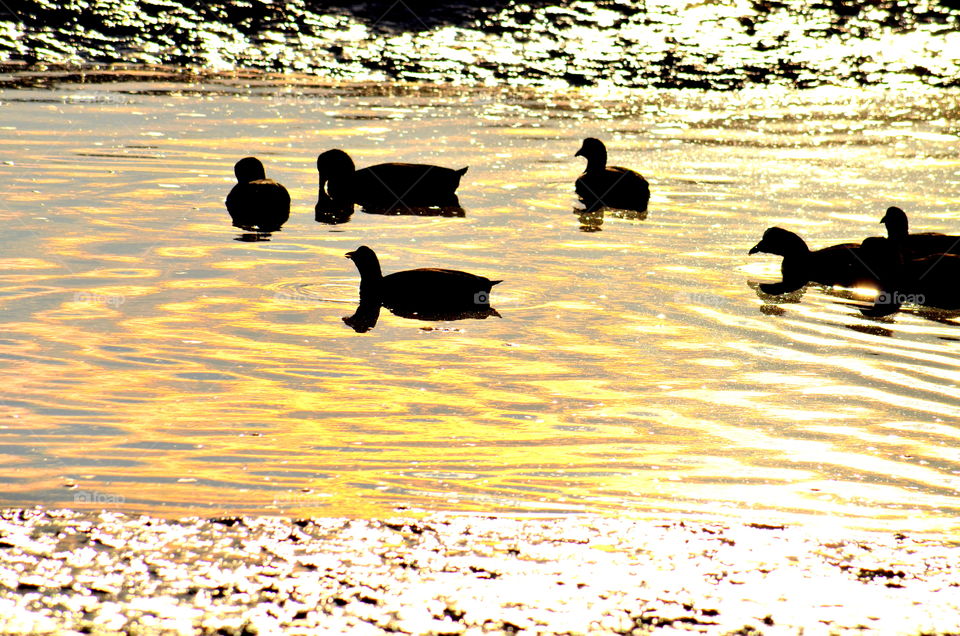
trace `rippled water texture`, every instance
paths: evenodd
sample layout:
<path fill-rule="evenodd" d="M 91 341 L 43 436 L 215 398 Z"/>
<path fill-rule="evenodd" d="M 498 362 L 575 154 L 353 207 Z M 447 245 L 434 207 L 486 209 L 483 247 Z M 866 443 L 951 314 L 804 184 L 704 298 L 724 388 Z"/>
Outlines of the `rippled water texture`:
<path fill-rule="evenodd" d="M 899 84 L 955 86 L 960 82 L 960 5 L 956 0 L 817 2 L 806 0 L 734 0 L 695 2 L 672 0 L 533 0 L 526 2 L 463 0 L 339 0 L 321 3 L 299 0 L 285 2 L 218 0 L 203 2 L 179 0 L 108 0 L 69 2 L 33 0 L 0 5 L 0 61 L 52 64 L 162 64 L 218 71 L 241 68 L 312 73 L 328 78 L 551 86 L 684 87 L 723 89 L 770 83 L 792 86 Z"/>
<path fill-rule="evenodd" d="M 8 89 L 0 93 L 4 232 L 0 240 L 0 409 L 2 505 L 61 504 L 159 512 L 280 511 L 291 514 L 386 515 L 398 508 L 500 512 L 575 512 L 820 521 L 872 528 L 955 531 L 960 510 L 960 319 L 911 310 L 883 320 L 863 318 L 850 294 L 814 288 L 778 304 L 759 298 L 755 283 L 777 279 L 779 259 L 746 253 L 768 225 L 788 226 L 817 247 L 880 233 L 882 211 L 894 202 L 908 211 L 917 230 L 960 232 L 960 121 L 956 93 L 626 93 L 600 100 L 588 92 L 522 93 L 223 83 L 62 84 L 50 90 Z M 360 166 L 391 159 L 470 167 L 460 188 L 463 217 L 385 216 L 358 211 L 343 225 L 315 223 L 316 154 L 333 147 L 347 148 Z M 502 317 L 431 324 L 382 313 L 375 329 L 359 335 L 341 321 L 356 309 L 358 275 L 343 254 L 362 243 L 379 252 L 385 272 L 424 266 L 455 267 L 504 281 L 491 296 Z M 649 215 L 575 215 L 573 183 L 584 163 L 573 155 L 587 134 L 607 139 L 612 162 L 640 169 L 653 183 Z M 293 195 L 291 219 L 281 231 L 260 242 L 232 227 L 223 204 L 236 158 L 256 154 Z"/>

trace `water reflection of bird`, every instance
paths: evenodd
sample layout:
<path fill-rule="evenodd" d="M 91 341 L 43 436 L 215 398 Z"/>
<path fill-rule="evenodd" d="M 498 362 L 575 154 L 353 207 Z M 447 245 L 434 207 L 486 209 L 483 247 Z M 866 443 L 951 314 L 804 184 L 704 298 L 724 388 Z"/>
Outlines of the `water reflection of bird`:
<path fill-rule="evenodd" d="M 238 182 L 232 189 L 225 200 L 226 206 L 235 226 L 247 229 L 255 229 L 262 233 L 279 230 L 289 217 L 291 199 L 285 187 L 271 179 L 267 179 L 262 163 L 256 157 L 246 157 L 236 163 L 234 169 Z"/>
<path fill-rule="evenodd" d="M 455 192 L 468 167 L 457 170 L 426 164 L 384 163 L 357 170 L 353 161 L 344 150 L 334 149 L 323 153 L 316 159 L 319 176 L 319 192 L 317 208 L 349 208 L 355 203 L 367 208 L 383 210 L 392 210 L 402 206 L 412 208 L 429 206 L 458 207 L 459 201 Z"/>
<path fill-rule="evenodd" d="M 378 321 L 382 304 L 379 299 L 371 296 L 361 296 L 361 300 L 355 312 L 352 316 L 342 318 L 343 322 L 352 328 L 358 333 L 365 333 L 375 327 Z"/>
<path fill-rule="evenodd" d="M 860 255 L 871 269 L 877 273 L 879 280 L 879 292 L 872 307 L 862 310 L 866 316 L 884 316 L 897 312 L 904 303 L 951 310 L 960 308 L 960 255 L 947 253 L 925 255 L 918 258 L 912 258 L 909 252 L 905 251 L 902 243 L 888 239 L 873 237 L 863 240 L 860 250 Z"/>
<path fill-rule="evenodd" d="M 848 287 L 863 285 L 876 287 L 878 277 L 864 261 L 858 253 L 859 244 L 853 243 L 840 244 L 812 251 L 808 247 L 803 239 L 793 232 L 777 227 L 771 227 L 765 231 L 760 242 L 749 250 L 749 255 L 760 252 L 783 256 L 781 268 L 782 281 L 774 284 L 760 284 L 760 290 L 767 294 L 776 295 L 793 292 L 810 282 Z"/>
<path fill-rule="evenodd" d="M 402 271 L 383 276 L 378 258 L 373 250 L 366 246 L 361 246 L 354 251 L 347 253 L 346 257 L 353 260 L 361 276 L 360 289 L 360 304 L 355 315 L 343 320 L 358 332 L 370 330 L 376 324 L 381 304 L 397 316 L 427 320 L 455 320 L 471 318 L 478 319 L 499 315 L 490 305 L 489 296 L 492 286 L 502 282 L 456 270 L 426 268 Z"/>
<path fill-rule="evenodd" d="M 889 207 L 881 221 L 885 226 L 889 240 L 900 242 L 903 255 L 907 259 L 945 253 L 960 254 L 960 236 L 953 236 L 936 233 L 909 233 L 909 225 L 906 213 L 900 207 Z"/>
<path fill-rule="evenodd" d="M 649 184 L 640 174 L 630 169 L 616 166 L 607 166 L 607 151 L 604 143 L 595 138 L 586 138 L 575 155 L 587 158 L 587 166 L 585 172 L 575 181 L 576 192 L 588 211 L 596 209 L 603 206 L 630 210 L 643 211 L 647 209 L 650 197 Z"/>
<path fill-rule="evenodd" d="M 327 198 L 322 197 L 315 207 L 315 222 L 327 225 L 339 225 L 349 222 L 352 216 L 354 211 L 352 203 L 347 206 L 336 206 Z"/>
<path fill-rule="evenodd" d="M 592 209 L 580 209 L 576 208 L 572 211 L 578 218 L 580 225 L 580 231 L 589 233 L 601 231 L 606 211 L 603 207 Z M 630 220 L 645 220 L 647 217 L 647 211 L 639 211 L 622 209 L 610 211 L 612 217 Z"/>
<path fill-rule="evenodd" d="M 464 218 L 467 214 L 461 206 L 442 206 L 426 207 L 428 206 L 382 208 L 364 207 L 363 212 L 368 214 L 383 215 L 459 218 Z M 315 209 L 315 220 L 319 223 L 330 225 L 337 225 L 347 223 L 352 217 L 355 208 L 352 203 L 347 206 L 338 206 L 333 204 L 332 200 L 328 199 L 319 201 Z"/>

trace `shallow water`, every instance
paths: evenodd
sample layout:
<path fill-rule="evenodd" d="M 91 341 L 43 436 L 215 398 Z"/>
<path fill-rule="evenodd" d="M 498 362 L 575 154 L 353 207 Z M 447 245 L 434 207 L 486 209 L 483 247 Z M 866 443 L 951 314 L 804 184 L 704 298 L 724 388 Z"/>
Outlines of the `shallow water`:
<path fill-rule="evenodd" d="M 594 512 L 648 516 L 730 517 L 922 531 L 954 531 L 960 511 L 960 318 L 914 310 L 881 320 L 862 318 L 851 295 L 815 288 L 779 304 L 760 299 L 754 283 L 778 278 L 779 259 L 746 253 L 768 225 L 788 226 L 817 247 L 880 233 L 879 217 L 890 203 L 906 208 L 917 230 L 960 230 L 960 119 L 955 92 L 912 93 L 849 91 L 706 93 L 536 93 L 222 80 L 208 83 L 60 84 L 49 90 L 9 89 L 0 92 L 0 172 L 5 184 L 0 255 L 0 372 L 5 389 L 0 416 L 0 504 L 111 507 L 173 515 L 243 511 L 372 516 L 408 509 L 525 513 Z M 360 166 L 392 159 L 471 167 L 460 186 L 463 218 L 354 214 L 345 225 L 315 223 L 315 155 L 333 146 L 348 149 Z M 491 296 L 502 317 L 431 324 L 383 313 L 373 331 L 359 335 L 341 321 L 356 308 L 358 275 L 343 254 L 362 243 L 376 249 L 386 272 L 422 266 L 452 267 L 503 280 Z M 653 195 L 648 216 L 574 214 L 573 181 L 584 165 L 573 154 L 588 134 L 607 139 L 612 163 L 636 167 L 651 180 Z M 236 159 L 252 153 L 290 190 L 295 206 L 283 230 L 260 242 L 232 227 L 223 205 Z"/>

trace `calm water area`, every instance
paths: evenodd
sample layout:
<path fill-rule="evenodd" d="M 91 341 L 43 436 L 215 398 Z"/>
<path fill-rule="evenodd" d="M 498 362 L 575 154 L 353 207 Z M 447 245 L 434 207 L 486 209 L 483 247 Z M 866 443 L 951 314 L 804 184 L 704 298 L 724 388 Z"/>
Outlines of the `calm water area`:
<path fill-rule="evenodd" d="M 524 514 L 580 513 L 804 523 L 953 534 L 960 525 L 960 317 L 913 308 L 880 320 L 861 316 L 870 294 L 812 286 L 783 300 L 760 296 L 756 284 L 779 279 L 779 257 L 746 254 L 769 225 L 793 229 L 814 248 L 881 234 L 879 219 L 890 204 L 905 208 L 916 231 L 960 232 L 960 104 L 957 89 L 747 89 L 740 91 L 449 88 L 375 83 L 320 84 L 293 77 L 277 81 L 226 76 L 199 81 L 149 81 L 117 73 L 104 83 L 66 81 L 0 90 L 0 177 L 3 181 L 0 246 L 0 505 L 106 508 L 166 515 L 240 513 L 377 516 L 421 510 Z M 470 167 L 460 186 L 461 217 L 356 213 L 342 224 L 316 222 L 316 156 L 329 148 L 345 148 L 360 166 L 393 160 Z M 359 277 L 344 253 L 363 244 L 376 250 L 386 271 L 445 266 L 503 280 L 490 297 L 501 317 L 445 322 L 409 320 L 383 311 L 374 329 L 358 334 L 341 320 L 356 310 Z M 648 214 L 577 214 L 573 183 L 585 164 L 573 155 L 587 135 L 606 140 L 612 164 L 633 167 L 650 179 L 652 196 Z M 258 237 L 232 227 L 223 202 L 233 183 L 233 163 L 255 154 L 293 196 L 291 219 L 278 233 Z"/>

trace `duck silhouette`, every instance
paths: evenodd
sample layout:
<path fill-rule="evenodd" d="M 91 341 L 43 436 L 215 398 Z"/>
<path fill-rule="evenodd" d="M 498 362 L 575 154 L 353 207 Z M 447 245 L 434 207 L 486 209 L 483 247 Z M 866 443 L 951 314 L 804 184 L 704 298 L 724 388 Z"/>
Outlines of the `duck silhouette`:
<path fill-rule="evenodd" d="M 782 281 L 778 283 L 760 285 L 760 290 L 769 295 L 779 295 L 796 291 L 810 282 L 831 286 L 853 287 L 862 285 L 877 286 L 878 277 L 859 254 L 859 243 L 845 243 L 811 251 L 803 239 L 793 232 L 777 227 L 770 227 L 764 233 L 760 242 L 748 251 L 751 255 L 760 252 L 783 256 L 781 268 Z"/>
<path fill-rule="evenodd" d="M 866 315 L 875 317 L 889 315 L 899 310 L 904 303 L 950 310 L 960 309 L 960 255 L 949 253 L 932 254 L 914 258 L 904 251 L 902 243 L 879 237 L 869 237 L 861 243 L 860 254 L 869 267 L 879 275 L 879 292 L 872 307 L 860 310 Z"/>
<path fill-rule="evenodd" d="M 885 214 L 881 221 L 886 227 L 889 240 L 898 242 L 904 259 L 909 260 L 937 254 L 960 254 L 960 236 L 954 236 L 937 233 L 920 233 L 910 234 L 909 229 L 909 222 L 906 214 L 900 207 L 892 206 L 887 209 Z"/>
<path fill-rule="evenodd" d="M 467 166 L 458 170 L 425 164 L 384 163 L 357 170 L 353 161 L 347 153 L 339 149 L 333 149 L 318 155 L 317 166 L 319 177 L 319 194 L 316 209 L 343 209 L 357 203 L 365 208 L 386 210 L 429 206 L 458 207 L 459 201 L 455 193 L 462 176 L 468 171 Z"/>
<path fill-rule="evenodd" d="M 284 186 L 271 179 L 266 178 L 263 164 L 256 157 L 247 157 L 240 160 L 235 164 L 234 171 L 238 182 L 228 194 L 225 203 L 234 225 L 246 229 L 255 229 L 262 233 L 279 230 L 289 217 L 291 198 Z"/>
<path fill-rule="evenodd" d="M 378 258 L 373 250 L 364 245 L 344 255 L 353 261 L 361 275 L 360 290 L 360 305 L 355 315 L 343 320 L 357 331 L 371 329 L 376 323 L 381 305 L 400 317 L 427 320 L 457 320 L 470 318 L 477 319 L 500 315 L 490 305 L 489 297 L 492 287 L 501 282 L 461 271 L 444 269 L 426 268 L 402 271 L 383 276 Z"/>
<path fill-rule="evenodd" d="M 647 210 L 650 194 L 648 182 L 638 173 L 630 169 L 616 166 L 607 166 L 607 151 L 603 142 L 595 138 L 585 138 L 575 156 L 581 156 L 587 159 L 586 171 L 576 180 L 575 186 L 576 192 L 588 211 L 592 211 L 604 206 L 642 212 Z"/>

